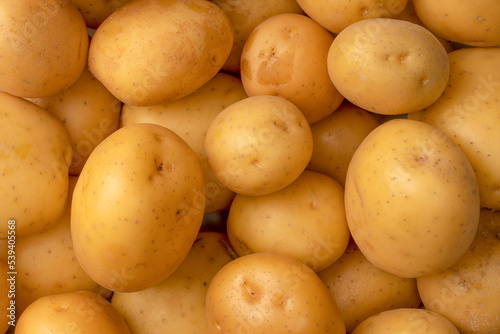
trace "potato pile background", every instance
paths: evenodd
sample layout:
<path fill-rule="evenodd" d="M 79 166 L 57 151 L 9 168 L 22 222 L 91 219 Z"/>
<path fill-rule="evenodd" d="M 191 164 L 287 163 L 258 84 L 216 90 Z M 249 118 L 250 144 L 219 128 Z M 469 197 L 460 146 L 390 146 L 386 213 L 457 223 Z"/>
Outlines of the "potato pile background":
<path fill-rule="evenodd" d="M 500 5 L 498 1 L 419 0 L 351 1 L 341 0 L 20 0 L 0 2 L 0 245 L 0 333 L 354 333 L 457 333 L 500 334 Z M 8 282 L 15 271 L 15 288 Z"/>

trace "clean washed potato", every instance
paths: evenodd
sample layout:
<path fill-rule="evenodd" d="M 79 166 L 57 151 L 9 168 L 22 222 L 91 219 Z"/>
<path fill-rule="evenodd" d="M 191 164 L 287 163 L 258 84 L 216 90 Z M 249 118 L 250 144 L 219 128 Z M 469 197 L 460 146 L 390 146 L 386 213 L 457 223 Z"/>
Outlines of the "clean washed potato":
<path fill-rule="evenodd" d="M 8 323 L 14 323 L 18 317 L 16 314 L 16 309 L 15 300 L 11 297 L 15 297 L 9 293 L 10 288 L 11 290 L 12 276 L 7 273 L 10 272 L 7 260 L 2 257 L 1 259 L 0 266 L 1 273 L 0 276 L 1 281 L 0 284 L 0 333 L 6 333 L 9 328 L 10 324 Z M 8 249 L 6 245 L 4 249 Z M 0 243 L 1 243 L 5 240 L 1 240 Z"/>
<path fill-rule="evenodd" d="M 345 190 L 346 217 L 353 239 L 368 260 L 381 269 L 401 277 L 412 278 L 433 274 L 448 268 L 463 256 L 471 244 L 478 227 L 480 206 L 479 191 L 476 177 L 470 162 L 457 145 L 440 130 L 426 123 L 407 119 L 394 119 L 380 125 L 367 136 L 355 152 L 347 171 Z"/>
<path fill-rule="evenodd" d="M 0 143 L 0 239 L 7 239 L 8 220 L 15 220 L 15 232 L 18 237 L 41 231 L 50 227 L 62 216 L 67 200 L 69 176 L 68 172 L 72 159 L 72 151 L 69 137 L 62 123 L 55 117 L 45 110 L 31 102 L 0 91 L 0 131 L 2 135 Z"/>
<path fill-rule="evenodd" d="M 185 96 L 193 92 L 207 82 L 221 69 L 231 50 L 233 43 L 233 30 L 230 20 L 220 7 L 206 0 L 178 1 L 148 0 L 135 0 L 122 6 L 107 18 L 96 30 L 90 44 L 88 66 L 97 79 L 103 83 L 111 93 L 124 103 L 141 106 L 162 104 Z"/>
<path fill-rule="evenodd" d="M 98 145 L 87 160 L 74 190 L 71 212 L 71 232 L 76 256 L 82 267 L 93 280 L 109 290 L 132 292 L 152 287 L 165 279 L 181 264 L 192 245 L 201 226 L 205 203 L 203 174 L 195 153 L 186 142 L 168 128 L 154 124 L 136 124 L 118 129 Z"/>
<path fill-rule="evenodd" d="M 402 20 L 381 18 L 376 18 L 359 21 L 350 25 L 337 35 L 331 46 L 328 55 L 328 70 L 331 80 L 342 95 L 352 103 L 371 112 L 384 115 L 398 115 L 418 111 L 430 105 L 437 100 L 445 88 L 449 77 L 449 61 L 446 50 L 436 37 L 427 29 L 417 24 Z"/>
<path fill-rule="evenodd" d="M 132 0 L 112 0 L 114 1 L 106 0 L 70 0 L 75 4 L 79 10 L 84 20 L 87 27 L 92 29 L 96 29 L 103 21 L 115 11 L 122 6 L 131 1 Z"/>

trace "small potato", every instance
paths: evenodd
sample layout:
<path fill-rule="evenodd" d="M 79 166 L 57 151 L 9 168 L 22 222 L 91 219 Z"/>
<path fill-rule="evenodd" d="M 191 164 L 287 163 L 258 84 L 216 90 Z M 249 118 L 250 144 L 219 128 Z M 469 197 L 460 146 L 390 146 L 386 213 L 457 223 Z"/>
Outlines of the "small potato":
<path fill-rule="evenodd" d="M 206 306 L 206 314 L 210 333 L 215 334 L 249 333 L 256 334 L 272 333 L 277 334 L 293 333 L 302 334 L 346 334 L 345 327 L 334 298 L 313 270 L 293 258 L 277 254 L 265 253 L 256 253 L 240 257 L 228 263 L 218 271 L 212 280 L 207 291 Z"/>
<path fill-rule="evenodd" d="M 237 194 L 231 205 L 227 221 L 227 233 L 231 243 L 239 255 L 262 252 L 277 253 L 292 257 L 300 261 L 316 271 L 320 271 L 335 262 L 343 253 L 347 246 L 350 235 L 345 217 L 344 200 L 344 190 L 340 184 L 328 176 L 310 171 L 304 171 L 296 180 L 286 187 L 271 194 L 259 196 L 248 196 Z"/>
<path fill-rule="evenodd" d="M 96 30 L 90 43 L 88 66 L 97 79 L 103 83 L 113 95 L 123 102 L 131 105 L 148 106 L 162 104 L 189 95 L 208 81 L 219 71 L 229 55 L 233 42 L 233 31 L 230 20 L 220 7 L 206 0 L 176 1 L 148 0 L 138 0 L 127 3 L 108 17 Z"/>
<path fill-rule="evenodd" d="M 2 59 L 0 63 L 0 91 L 21 97 L 41 97 L 51 95 L 69 87 L 76 81 L 82 72 L 87 62 L 87 54 L 89 46 L 89 38 L 85 23 L 79 11 L 72 1 L 64 0 L 18 0 L 14 1 L 0 1 L 0 52 Z"/>
<path fill-rule="evenodd" d="M 372 112 L 385 115 L 396 115 L 414 112 L 422 109 L 430 105 L 437 100 L 445 88 L 449 77 L 449 61 L 446 50 L 436 37 L 425 28 L 417 24 L 401 20 L 380 18 L 363 20 L 352 24 L 337 35 L 328 53 L 328 71 L 331 79 L 336 87 L 343 96 L 355 105 Z"/>
<path fill-rule="evenodd" d="M 245 90 L 249 96 L 264 95 L 276 95 L 287 99 L 297 106 L 311 124 L 320 120 L 333 112 L 340 104 L 344 98 L 335 87 L 329 77 L 326 59 L 331 45 L 334 39 L 333 35 L 313 20 L 303 15 L 288 13 L 274 16 L 260 23 L 253 31 L 248 38 L 241 55 L 241 77 Z"/>
<path fill-rule="evenodd" d="M 207 132 L 205 143 L 205 150 L 210 168 L 217 179 L 227 187 L 237 193 L 245 195 L 264 195 L 282 189 L 294 181 L 304 170 L 311 156 L 313 147 L 311 130 L 309 124 L 304 116 L 294 104 L 281 97 L 260 95 L 246 98 L 234 103 L 220 112 L 212 122 Z"/>
<path fill-rule="evenodd" d="M 9 328 L 10 324 L 15 325 L 19 313 L 16 310 L 16 301 L 13 294 L 8 291 L 15 291 L 16 287 L 15 285 L 16 275 L 10 275 L 7 273 L 11 271 L 8 266 L 8 261 L 2 257 L 0 264 L 0 280 L 0 333 L 6 333 Z M 4 248 L 2 243 L 2 249 L 9 249 L 6 247 Z M 0 243 L 4 242 L 6 240 L 2 240 Z"/>
<path fill-rule="evenodd" d="M 87 291 L 81 291 L 62 294 L 46 296 L 39 299 L 32 303 L 18 319 L 16 327 L 16 333 L 42 334 L 51 333 L 70 333 L 93 334 L 97 333 L 108 334 L 131 334 L 132 332 L 121 315 L 116 311 L 106 299 L 95 293 Z"/>
<path fill-rule="evenodd" d="M 87 27 L 95 29 L 109 16 L 116 10 L 127 3 L 132 1 L 130 0 L 70 0 L 75 4 L 79 10 L 85 22 Z"/>

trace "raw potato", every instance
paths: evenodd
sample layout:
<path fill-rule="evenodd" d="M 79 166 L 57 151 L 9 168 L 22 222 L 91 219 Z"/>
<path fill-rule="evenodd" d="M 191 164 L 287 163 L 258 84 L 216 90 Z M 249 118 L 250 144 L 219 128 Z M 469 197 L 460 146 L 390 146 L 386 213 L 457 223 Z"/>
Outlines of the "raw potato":
<path fill-rule="evenodd" d="M 256 334 L 263 333 L 283 334 L 287 333 L 308 334 L 345 334 L 345 327 L 335 301 L 329 291 L 312 269 L 292 258 L 282 255 L 266 253 L 256 253 L 237 258 L 224 266 L 213 278 L 208 289 L 206 303 L 206 313 L 210 333 L 215 334 L 249 333 Z"/>
<path fill-rule="evenodd" d="M 245 90 L 249 96 L 264 95 L 275 95 L 283 97 L 295 104 L 302 112 L 310 124 L 317 122 L 333 112 L 340 105 L 344 98 L 335 87 L 329 77 L 326 59 L 331 45 L 334 39 L 332 34 L 310 18 L 299 14 L 288 13 L 274 16 L 260 23 L 249 36 L 243 49 L 241 57 L 241 77 Z"/>
<path fill-rule="evenodd" d="M 417 279 L 418 288 L 425 307 L 430 310 L 440 314 L 448 319 L 463 333 L 487 334 L 500 333 L 500 306 L 499 302 L 500 290 L 500 212 L 482 208 L 478 232 L 471 246 L 465 255 L 450 268 L 442 272 Z"/>
<path fill-rule="evenodd" d="M 95 29 L 109 16 L 116 10 L 127 3 L 132 1 L 130 0 L 71 0 L 78 8 L 85 22 L 87 27 Z"/>
<path fill-rule="evenodd" d="M 54 94 L 72 85 L 78 78 L 86 65 L 89 39 L 85 23 L 77 8 L 71 1 L 63 0 L 18 0 L 14 1 L 0 1 L 0 52 L 2 59 L 0 66 L 0 90 L 21 97 L 40 97 Z"/>
<path fill-rule="evenodd" d="M 405 119 L 394 119 L 379 126 L 368 135 L 355 152 L 348 169 L 345 188 L 346 217 L 353 239 L 368 260 L 381 269 L 401 277 L 414 278 L 432 274 L 449 268 L 466 252 L 472 242 L 478 226 L 480 205 L 478 184 L 472 167 L 466 156 L 455 143 L 440 130 L 423 122 Z"/>
<path fill-rule="evenodd" d="M 131 334 L 130 329 L 123 318 L 112 306 L 108 301 L 96 293 L 85 291 L 46 296 L 39 299 L 32 303 L 18 319 L 15 332 L 18 333 L 41 334 L 52 333 L 71 333 L 92 334 L 96 333 L 109 334 Z"/>
<path fill-rule="evenodd" d="M 122 111 L 121 120 L 121 127 L 137 123 L 155 123 L 169 128 L 186 141 L 195 152 L 203 170 L 206 197 L 205 214 L 227 210 L 234 197 L 235 193 L 218 181 L 210 170 L 204 148 L 205 137 L 209 126 L 215 117 L 226 107 L 247 97 L 240 79 L 220 71 L 208 82 L 196 91 L 185 97 L 165 104 L 148 107 L 133 106 L 125 104 Z"/>
<path fill-rule="evenodd" d="M 304 170 L 311 156 L 313 147 L 311 130 L 309 124 L 304 116 L 298 108 L 286 99 L 276 96 L 268 96 L 262 95 L 246 98 L 232 104 L 219 113 L 212 122 L 207 132 L 205 143 L 205 150 L 210 168 L 217 179 L 227 187 L 237 193 L 245 195 L 264 195 L 282 189 L 294 181 Z"/>
<path fill-rule="evenodd" d="M 407 21 L 380 18 L 363 20 L 352 24 L 337 35 L 328 53 L 328 71 L 331 79 L 336 87 L 343 96 L 355 105 L 372 112 L 385 115 L 396 115 L 414 112 L 422 109 L 430 105 L 437 100 L 445 88 L 449 77 L 449 61 L 446 50 L 436 37 L 424 27 Z"/>
<path fill-rule="evenodd" d="M 0 264 L 0 268 L 1 272 L 0 277 L 1 281 L 0 282 L 0 333 L 6 333 L 9 327 L 9 322 L 14 324 L 18 316 L 16 309 L 14 296 L 8 292 L 12 289 L 11 284 L 13 283 L 12 276 L 7 273 L 10 272 L 8 265 L 8 261 L 2 256 Z M 4 241 L 3 239 L 0 243 Z"/>
<path fill-rule="evenodd" d="M 124 103 L 145 106 L 161 104 L 183 97 L 193 92 L 207 82 L 219 71 L 229 55 L 233 42 L 233 31 L 230 20 L 218 6 L 206 0 L 178 1 L 148 0 L 137 0 L 126 4 L 109 16 L 94 33 L 89 50 L 89 67 L 92 73 L 108 88 L 111 93 Z"/>
<path fill-rule="evenodd" d="M 129 293 L 114 292 L 111 303 L 124 317 L 134 334 L 209 334 L 206 318 L 205 305 L 206 293 L 211 280 L 218 270 L 231 261 L 237 256 L 230 244 L 225 234 L 214 232 L 201 232 L 198 236 L 186 258 L 178 269 L 170 276 L 162 282 L 154 287 L 137 292 Z"/>
<path fill-rule="evenodd" d="M 55 224 L 63 213 L 67 201 L 68 185 L 68 172 L 72 157 L 72 151 L 68 135 L 62 123 L 49 113 L 33 103 L 0 91 L 0 132 L 2 136 L 0 143 L 0 189 L 9 190 L 0 192 L 0 239 L 7 239 L 7 224 L 8 220 L 15 220 L 16 237 L 18 237 L 41 231 Z"/>
<path fill-rule="evenodd" d="M 477 47 L 457 50 L 449 53 L 450 65 L 450 74 L 449 83 L 442 95 L 436 102 L 424 110 L 408 115 L 408 118 L 425 122 L 442 130 L 458 145 L 467 156 L 473 167 L 479 184 L 481 205 L 493 209 L 500 210 L 500 120 L 499 116 L 500 104 L 500 48 L 481 48 Z"/>
<path fill-rule="evenodd" d="M 282 254 L 295 258 L 308 266 L 315 271 L 320 271 L 335 262 L 343 253 L 347 246 L 350 235 L 345 217 L 344 200 L 344 190 L 339 183 L 326 175 L 310 171 L 304 171 L 296 180 L 286 187 L 271 194 L 259 196 L 247 196 L 238 194 L 232 202 L 227 220 L 227 234 L 232 245 L 240 256 L 252 253 L 265 252 Z"/>
<path fill-rule="evenodd" d="M 71 232 L 76 256 L 82 267 L 93 280 L 109 290 L 131 292 L 152 287 L 167 278 L 183 261 L 194 241 L 201 225 L 205 203 L 203 174 L 195 154 L 185 141 L 169 129 L 155 124 L 135 124 L 117 130 L 97 146 L 88 159 L 79 178 L 73 194 L 71 221 Z"/>

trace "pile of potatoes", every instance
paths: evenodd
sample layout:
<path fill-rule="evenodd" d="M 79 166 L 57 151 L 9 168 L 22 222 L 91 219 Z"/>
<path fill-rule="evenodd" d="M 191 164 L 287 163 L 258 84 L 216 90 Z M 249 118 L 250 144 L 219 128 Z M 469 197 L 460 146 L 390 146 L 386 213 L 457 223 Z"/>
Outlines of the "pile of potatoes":
<path fill-rule="evenodd" d="M 417 0 L 352 1 L 340 0 L 19 0 L 0 2 L 0 242 L 3 248 L 0 258 L 0 333 L 196 333 L 333 333 L 338 334 L 401 333 L 500 334 L 500 5 L 499 1 Z"/>

